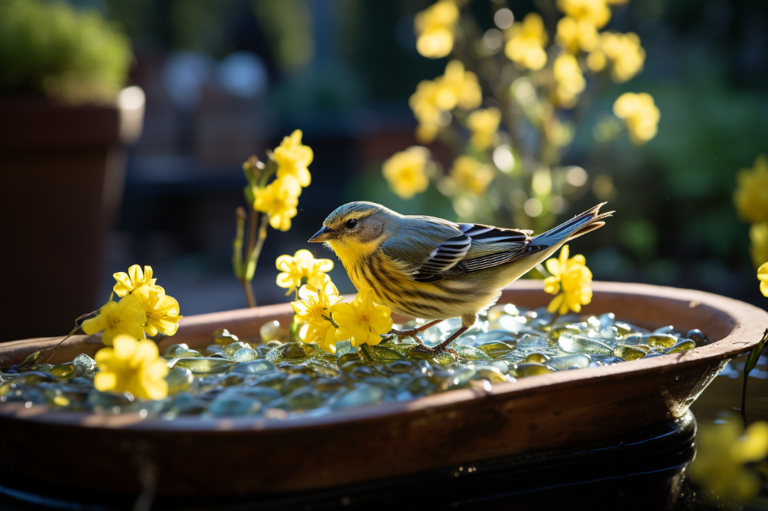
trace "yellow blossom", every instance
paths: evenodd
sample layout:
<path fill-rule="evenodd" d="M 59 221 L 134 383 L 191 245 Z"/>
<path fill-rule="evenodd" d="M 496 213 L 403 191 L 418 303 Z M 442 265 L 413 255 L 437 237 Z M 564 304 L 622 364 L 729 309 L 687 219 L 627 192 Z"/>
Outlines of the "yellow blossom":
<path fill-rule="evenodd" d="M 298 198 L 301 192 L 301 187 L 298 181 L 289 174 L 281 178 L 278 178 L 264 188 L 254 188 L 253 192 L 254 198 L 254 202 L 253 206 L 255 210 L 265 213 L 269 216 L 270 225 L 275 229 L 286 231 L 290 229 L 291 225 L 291 219 L 296 216 L 297 212 Z"/>
<path fill-rule="evenodd" d="M 128 273 L 120 272 L 113 274 L 113 278 L 117 281 L 113 288 L 114 293 L 119 297 L 123 297 L 130 293 L 135 289 L 144 285 L 154 286 L 156 281 L 153 277 L 153 271 L 151 266 L 145 265 L 143 272 L 140 265 L 136 264 L 129 267 Z"/>
<path fill-rule="evenodd" d="M 288 176 L 294 177 L 302 187 L 307 187 L 311 181 L 311 176 L 307 167 L 313 160 L 313 152 L 311 148 L 301 144 L 302 130 L 295 130 L 290 136 L 284 137 L 280 145 L 274 151 L 274 159 L 278 166 L 277 171 L 277 177 L 282 178 Z"/>
<path fill-rule="evenodd" d="M 569 309 L 580 313 L 582 305 L 590 304 L 592 296 L 591 282 L 592 276 L 590 271 L 585 265 L 585 259 L 583 255 L 577 255 L 569 259 L 569 247 L 566 245 L 561 248 L 559 259 L 552 258 L 546 261 L 546 268 L 553 275 L 544 280 L 545 292 L 556 295 L 547 307 L 548 312 L 567 313 Z"/>
<path fill-rule="evenodd" d="M 521 67 L 537 71 L 545 66 L 547 59 L 547 55 L 544 49 L 548 36 L 541 17 L 536 13 L 529 13 L 524 17 L 523 21 L 515 23 L 504 33 L 508 41 L 505 46 L 505 53 L 507 57 Z"/>
<path fill-rule="evenodd" d="M 341 300 L 337 289 L 328 276 L 323 276 L 322 280 L 316 286 L 309 284 L 299 289 L 299 300 L 291 303 L 293 309 L 296 315 L 296 321 L 307 323 L 307 329 L 302 340 L 303 342 L 316 344 L 326 351 L 332 353 L 336 353 L 336 330 L 331 321 L 331 307 Z"/>
<path fill-rule="evenodd" d="M 601 28 L 607 24 L 611 17 L 611 12 L 607 4 L 606 0 L 557 0 L 557 5 L 558 9 L 569 17 L 579 21 L 586 21 L 594 25 L 597 29 Z"/>
<path fill-rule="evenodd" d="M 124 297 L 118 302 L 111 300 L 102 306 L 97 316 L 83 322 L 82 329 L 86 334 L 91 335 L 103 330 L 102 341 L 106 346 L 111 346 L 115 337 L 120 334 L 126 334 L 138 338 L 144 338 L 143 326 L 146 322 L 146 316 L 136 298 L 132 294 Z"/>
<path fill-rule="evenodd" d="M 768 423 L 761 421 L 754 422 L 745 430 L 739 418 L 732 415 L 716 423 L 700 425 L 697 435 L 697 451 L 696 458 L 687 470 L 692 479 L 720 499 L 741 504 L 747 503 L 756 496 L 760 488 L 760 477 L 754 472 L 743 465 L 763 460 L 768 453 Z"/>
<path fill-rule="evenodd" d="M 156 344 L 148 339 L 139 341 L 129 335 L 122 334 L 114 337 L 114 347 L 103 348 L 96 353 L 95 358 L 99 369 L 94 378 L 94 385 L 97 390 L 104 392 L 128 392 L 137 398 L 157 400 L 164 399 L 168 393 L 168 385 L 164 378 L 169 373 L 167 363 L 160 355 Z"/>
<path fill-rule="evenodd" d="M 166 295 L 163 289 L 156 286 L 152 287 L 145 285 L 136 289 L 131 295 L 135 297 L 146 316 L 146 325 L 143 327 L 148 336 L 154 336 L 161 333 L 167 336 L 171 336 L 175 334 L 178 328 L 178 323 L 181 318 L 179 305 L 176 299 L 170 296 Z"/>
<path fill-rule="evenodd" d="M 597 47 L 600 39 L 596 25 L 589 19 L 584 18 L 578 19 L 566 16 L 559 20 L 557 26 L 556 41 L 570 52 L 576 54 L 580 49 L 586 52 L 591 52 Z"/>
<path fill-rule="evenodd" d="M 562 53 L 556 59 L 553 65 L 553 72 L 556 82 L 556 86 L 553 99 L 555 103 L 565 108 L 573 108 L 576 103 L 578 95 L 585 89 L 586 82 L 576 57 L 569 53 Z"/>
<path fill-rule="evenodd" d="M 365 344 L 376 345 L 381 342 L 381 335 L 385 334 L 392 328 L 391 309 L 373 302 L 373 291 L 369 289 L 362 289 L 351 303 L 339 303 L 331 307 L 332 316 L 338 327 L 336 334 L 336 341 L 351 340 L 352 345 L 356 347 Z"/>
<path fill-rule="evenodd" d="M 485 149 L 497 143 L 498 139 L 497 131 L 501 120 L 501 112 L 494 106 L 484 110 L 480 109 L 473 112 L 467 117 L 467 126 L 470 130 L 472 134 L 470 140 L 478 149 Z"/>
<path fill-rule="evenodd" d="M 478 107 L 482 101 L 482 91 L 477 77 L 474 73 L 465 70 L 464 66 L 458 59 L 448 62 L 444 74 L 433 81 L 423 80 L 417 86 L 416 90 L 409 99 L 409 105 L 419 123 L 417 130 L 417 138 L 424 143 L 429 143 L 434 139 L 440 127 L 448 125 L 452 116 L 448 113 L 456 107 L 466 110 Z"/>
<path fill-rule="evenodd" d="M 435 81 L 438 87 L 435 95 L 435 102 L 438 108 L 442 110 L 449 111 L 457 107 L 467 110 L 479 107 L 482 102 L 482 91 L 477 77 L 472 71 L 466 71 L 462 62 L 457 60 L 452 60 L 447 65 L 443 76 L 437 78 Z"/>
<path fill-rule="evenodd" d="M 459 157 L 455 160 L 450 174 L 459 188 L 468 190 L 479 197 L 483 195 L 487 187 L 494 178 L 493 170 L 487 165 L 482 164 L 475 159 L 468 156 L 464 155 Z"/>
<path fill-rule="evenodd" d="M 653 97 L 646 93 L 635 94 L 635 93 L 628 92 L 621 95 L 615 102 L 613 106 L 614 114 L 625 122 L 629 133 L 630 140 L 636 145 L 641 145 L 655 137 L 658 129 L 658 124 L 660 117 L 660 113 L 654 102 Z"/>
<path fill-rule="evenodd" d="M 763 295 L 764 296 L 768 297 L 768 262 L 761 265 L 758 269 L 757 277 L 760 282 L 760 290 Z"/>
<path fill-rule="evenodd" d="M 757 267 L 768 261 L 768 221 L 760 223 L 752 224 L 749 232 L 751 244 L 750 245 L 750 253 L 754 266 Z"/>
<path fill-rule="evenodd" d="M 428 188 L 429 180 L 425 171 L 430 157 L 429 152 L 426 148 L 419 146 L 412 146 L 404 151 L 398 152 L 385 161 L 382 168 L 383 174 L 394 193 L 405 199 L 409 199 L 418 193 L 424 192 Z"/>
<path fill-rule="evenodd" d="M 755 223 L 768 221 L 768 155 L 762 154 L 756 158 L 753 168 L 744 168 L 739 171 L 736 177 L 737 181 L 737 188 L 733 195 L 733 199 L 739 216 L 742 220 Z"/>
<path fill-rule="evenodd" d="M 623 83 L 629 80 L 638 74 L 643 68 L 645 57 L 645 51 L 641 46 L 639 37 L 633 33 L 628 33 L 624 34 L 620 33 L 607 31 L 602 33 L 600 37 L 600 50 L 608 60 L 612 61 L 611 73 L 611 77 L 614 82 Z M 593 66 L 598 67 L 599 58 L 592 57 L 593 61 L 590 69 L 597 72 L 602 69 L 593 69 Z"/>
<path fill-rule="evenodd" d="M 324 281 L 326 277 L 326 273 L 333 269 L 334 263 L 329 259 L 315 259 L 310 251 L 303 249 L 296 252 L 293 257 L 284 254 L 276 259 L 276 268 L 281 271 L 277 277 L 277 286 L 288 289 L 286 295 L 290 294 L 300 287 L 305 284 L 319 287 Z"/>
<path fill-rule="evenodd" d="M 414 26 L 417 37 L 417 50 L 422 56 L 435 59 L 445 57 L 452 51 L 453 47 L 455 29 L 459 16 L 459 11 L 455 3 L 449 0 L 441 0 L 415 15 Z"/>

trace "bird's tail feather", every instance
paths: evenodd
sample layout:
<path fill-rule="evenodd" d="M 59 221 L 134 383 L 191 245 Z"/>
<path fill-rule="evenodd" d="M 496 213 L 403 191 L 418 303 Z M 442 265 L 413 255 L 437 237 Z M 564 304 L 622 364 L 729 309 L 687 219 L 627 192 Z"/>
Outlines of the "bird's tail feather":
<path fill-rule="evenodd" d="M 551 246 L 564 241 L 569 241 L 601 227 L 606 223 L 602 220 L 613 215 L 614 211 L 599 214 L 599 209 L 607 203 L 603 202 L 582 213 L 552 229 L 535 237 L 534 241 L 538 244 Z"/>

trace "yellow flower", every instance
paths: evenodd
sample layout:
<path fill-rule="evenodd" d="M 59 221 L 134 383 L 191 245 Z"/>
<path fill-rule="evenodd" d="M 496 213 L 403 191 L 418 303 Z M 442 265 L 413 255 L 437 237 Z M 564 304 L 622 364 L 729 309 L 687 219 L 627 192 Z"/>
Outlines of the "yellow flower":
<path fill-rule="evenodd" d="M 586 52 L 591 52 L 597 47 L 600 39 L 596 25 L 589 19 L 584 18 L 578 19 L 566 16 L 559 20 L 557 26 L 556 41 L 570 52 L 576 54 L 580 49 Z"/>
<path fill-rule="evenodd" d="M 318 287 L 324 282 L 327 272 L 333 269 L 334 265 L 333 261 L 326 259 L 315 259 L 310 251 L 303 249 L 296 252 L 294 256 L 284 255 L 277 258 L 276 263 L 277 269 L 281 271 L 277 277 L 277 286 L 288 289 L 286 295 L 290 294 L 303 285 L 306 284 Z"/>
<path fill-rule="evenodd" d="M 756 158 L 753 168 L 744 168 L 739 171 L 736 177 L 737 181 L 737 188 L 733 195 L 733 199 L 739 216 L 742 220 L 754 223 L 768 221 L 768 155 L 762 154 Z"/>
<path fill-rule="evenodd" d="M 581 311 L 581 306 L 591 303 L 592 293 L 591 285 L 592 275 L 590 271 L 585 265 L 585 259 L 583 255 L 577 255 L 569 259 L 569 247 L 566 245 L 561 248 L 559 259 L 552 258 L 546 261 L 546 268 L 553 275 L 544 280 L 545 292 L 556 295 L 547 307 L 548 313 L 557 311 L 560 315 L 567 313 L 569 309 L 577 313 Z"/>
<path fill-rule="evenodd" d="M 307 329 L 302 340 L 303 342 L 316 344 L 326 351 L 332 353 L 336 353 L 336 330 L 331 321 L 331 307 L 342 299 L 338 295 L 338 290 L 328 277 L 324 275 L 322 281 L 316 285 L 309 285 L 302 287 L 299 291 L 299 300 L 291 303 L 297 321 L 307 323 Z"/>
<path fill-rule="evenodd" d="M 169 373 L 167 363 L 159 354 L 157 346 L 154 342 L 147 340 L 138 341 L 129 335 L 120 334 L 114 338 L 114 347 L 103 348 L 96 353 L 95 358 L 99 369 L 94 378 L 94 385 L 97 390 L 104 392 L 128 392 L 137 398 L 157 400 L 164 399 L 168 393 L 168 386 L 164 378 Z"/>
<path fill-rule="evenodd" d="M 442 0 L 415 15 L 414 26 L 417 37 L 417 52 L 423 56 L 434 59 L 445 57 L 453 50 L 454 33 L 460 12 L 454 2 L 447 0 Z"/>
<path fill-rule="evenodd" d="M 120 334 L 126 334 L 138 338 L 144 338 L 143 326 L 146 322 L 146 316 L 139 303 L 134 295 L 127 295 L 118 302 L 110 301 L 102 306 L 97 316 L 83 322 L 82 329 L 86 334 L 91 335 L 104 330 L 101 341 L 107 346 L 111 346 L 115 337 Z"/>
<path fill-rule="evenodd" d="M 482 91 L 477 77 L 472 71 L 466 71 L 462 62 L 457 60 L 452 60 L 447 65 L 443 76 L 439 77 L 435 80 L 437 87 L 435 94 L 435 102 L 437 107 L 442 110 L 449 111 L 457 107 L 457 106 L 465 110 L 476 108 L 482 103 Z"/>
<path fill-rule="evenodd" d="M 751 242 L 750 247 L 750 254 L 752 258 L 754 266 L 757 267 L 768 261 L 768 222 L 767 222 L 751 224 L 749 233 Z"/>
<path fill-rule="evenodd" d="M 295 130 L 290 136 L 284 137 L 280 145 L 274 151 L 274 159 L 278 166 L 277 173 L 277 178 L 282 178 L 288 176 L 294 177 L 302 187 L 307 187 L 311 181 L 311 176 L 307 167 L 313 160 L 313 152 L 311 148 L 301 144 L 302 130 Z"/>
<path fill-rule="evenodd" d="M 658 124 L 660 117 L 660 113 L 654 102 L 653 97 L 646 93 L 635 94 L 628 92 L 621 95 L 614 103 L 613 108 L 614 114 L 625 122 L 629 133 L 630 140 L 636 145 L 641 145 L 655 137 L 658 129 Z"/>
<path fill-rule="evenodd" d="M 494 177 L 493 170 L 487 165 L 482 164 L 475 159 L 468 156 L 464 155 L 458 157 L 454 162 L 451 172 L 451 176 L 454 180 L 459 188 L 468 190 L 478 196 L 482 196 L 490 183 Z"/>
<path fill-rule="evenodd" d="M 578 95 L 584 90 L 586 83 L 577 59 L 571 54 L 567 53 L 563 53 L 558 56 L 553 65 L 553 72 L 556 82 L 554 102 L 565 108 L 574 108 Z"/>
<path fill-rule="evenodd" d="M 468 115 L 467 120 L 467 125 L 472 133 L 470 140 L 478 149 L 485 149 L 497 143 L 498 139 L 497 131 L 501 120 L 501 112 L 496 107 L 491 107 L 485 110 L 481 109 L 477 110 Z"/>
<path fill-rule="evenodd" d="M 516 22 L 504 33 L 508 41 L 505 46 L 505 53 L 507 57 L 521 67 L 537 71 L 545 66 L 547 59 L 547 55 L 544 49 L 548 36 L 541 17 L 536 13 L 528 13 L 522 22 Z"/>
<path fill-rule="evenodd" d="M 136 264 L 128 268 L 128 273 L 120 272 L 113 274 L 113 276 L 117 282 L 113 288 L 114 293 L 119 297 L 123 297 L 129 294 L 135 289 L 144 285 L 154 286 L 156 281 L 153 277 L 153 271 L 151 266 L 145 265 L 143 273 L 140 266 Z"/>
<path fill-rule="evenodd" d="M 608 60 L 612 60 L 611 77 L 614 82 L 623 83 L 629 80 L 639 73 L 643 68 L 645 57 L 645 52 L 640 43 L 639 37 L 633 33 L 627 33 L 625 34 L 607 31 L 602 33 L 600 39 L 600 50 Z M 592 64 L 596 67 L 599 62 L 599 57 L 591 57 L 594 59 Z M 602 69 L 594 69 L 591 65 L 589 68 L 596 72 Z"/>
<path fill-rule="evenodd" d="M 687 470 L 692 479 L 721 499 L 744 504 L 756 496 L 760 488 L 760 479 L 756 473 L 742 465 L 757 462 L 765 458 L 768 453 L 768 423 L 761 421 L 754 422 L 745 431 L 740 419 L 735 416 L 730 416 L 718 423 L 700 425 L 697 435 L 697 451 L 696 458 Z"/>
<path fill-rule="evenodd" d="M 761 265 L 758 269 L 757 277 L 760 282 L 760 290 L 763 295 L 764 296 L 768 297 L 768 262 Z"/>
<path fill-rule="evenodd" d="M 607 24 L 611 17 L 611 12 L 607 5 L 606 0 L 557 0 L 557 5 L 558 9 L 569 17 L 579 21 L 587 21 L 594 25 L 597 29 L 601 28 Z M 621 2 L 611 2 L 615 4 Z"/>
<path fill-rule="evenodd" d="M 254 202 L 253 206 L 255 210 L 265 213 L 269 216 L 270 225 L 275 229 L 286 231 L 290 229 L 291 225 L 291 219 L 296 216 L 297 212 L 298 198 L 301 192 L 301 187 L 298 180 L 289 175 L 276 179 L 264 188 L 255 188 L 253 192 L 254 194 Z"/>
<path fill-rule="evenodd" d="M 165 294 L 164 290 L 156 286 L 152 287 L 145 285 L 136 289 L 131 295 L 135 297 L 146 316 L 146 325 L 143 327 L 148 336 L 154 336 L 161 333 L 167 336 L 171 336 L 175 334 L 178 328 L 178 323 L 181 318 L 179 305 L 176 299 Z"/>
<path fill-rule="evenodd" d="M 419 123 L 417 130 L 417 138 L 424 143 L 429 143 L 434 139 L 440 127 L 449 125 L 451 117 L 448 112 L 457 107 L 467 110 L 478 107 L 482 101 L 482 91 L 477 76 L 473 73 L 465 70 L 464 66 L 460 61 L 455 60 L 448 62 L 444 74 L 433 81 L 423 80 L 417 86 L 416 90 L 409 99 L 409 105 Z"/>
<path fill-rule="evenodd" d="M 381 342 L 381 335 L 385 334 L 392 328 L 391 309 L 373 302 L 373 292 L 370 288 L 360 291 L 351 303 L 339 303 L 331 307 L 332 316 L 338 327 L 336 334 L 336 341 L 351 339 L 352 345 L 356 347 L 365 344 L 376 345 Z"/>
<path fill-rule="evenodd" d="M 394 193 L 405 199 L 409 199 L 418 193 L 424 192 L 428 188 L 429 180 L 426 173 L 426 167 L 429 161 L 429 152 L 426 148 L 419 146 L 412 146 L 404 151 L 398 152 L 384 162 L 382 169 L 384 175 Z"/>

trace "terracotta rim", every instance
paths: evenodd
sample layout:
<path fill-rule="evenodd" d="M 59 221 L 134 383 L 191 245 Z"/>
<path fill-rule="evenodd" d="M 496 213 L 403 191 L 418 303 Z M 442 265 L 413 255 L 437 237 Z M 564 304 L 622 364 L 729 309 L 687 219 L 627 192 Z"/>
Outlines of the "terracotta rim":
<path fill-rule="evenodd" d="M 301 429 L 323 424 L 362 422 L 379 417 L 450 405 L 487 396 L 499 396 L 523 392 L 532 395 L 551 391 L 550 387 L 585 382 L 592 379 L 664 370 L 691 365 L 702 359 L 728 359 L 748 351 L 758 343 L 768 323 L 768 312 L 743 302 L 705 292 L 641 284 L 593 282 L 593 304 L 584 308 L 584 314 L 598 314 L 606 311 L 595 310 L 595 302 L 628 299 L 645 305 L 654 300 L 662 300 L 678 307 L 684 306 L 690 309 L 705 307 L 723 328 L 710 338 L 711 344 L 682 353 L 627 362 L 615 365 L 560 372 L 521 379 L 516 382 L 493 384 L 489 390 L 464 389 L 445 392 L 408 401 L 386 402 L 379 405 L 339 411 L 319 416 L 308 415 L 288 420 L 265 418 L 240 418 L 208 419 L 177 417 L 171 421 L 154 418 L 143 418 L 137 413 L 110 415 L 82 412 L 51 411 L 47 407 L 35 405 L 27 409 L 23 403 L 7 403 L 0 406 L 0 419 L 17 419 L 71 426 L 113 429 L 129 428 L 133 430 L 219 432 L 229 431 Z M 194 338 L 202 332 L 209 338 L 213 323 L 225 321 L 229 324 L 264 322 L 272 317 L 286 316 L 292 313 L 289 303 L 250 309 L 207 314 L 184 318 L 179 332 L 185 335 L 164 340 L 161 346 Z M 517 281 L 506 289 L 501 301 L 508 302 L 510 296 L 522 297 L 527 305 L 543 306 L 553 297 L 542 292 L 541 281 Z M 56 344 L 59 338 L 22 340 L 0 345 L 0 360 L 17 362 L 40 346 Z M 81 335 L 68 342 L 74 345 L 85 342 Z"/>

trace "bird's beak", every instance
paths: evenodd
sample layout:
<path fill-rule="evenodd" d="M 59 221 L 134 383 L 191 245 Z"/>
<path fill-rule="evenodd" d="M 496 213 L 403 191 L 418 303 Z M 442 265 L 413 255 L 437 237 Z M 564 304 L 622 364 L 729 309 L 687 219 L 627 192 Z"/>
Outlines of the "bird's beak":
<path fill-rule="evenodd" d="M 314 235 L 307 241 L 316 243 L 329 241 L 337 237 L 337 232 L 336 232 L 329 228 L 324 226 Z"/>

